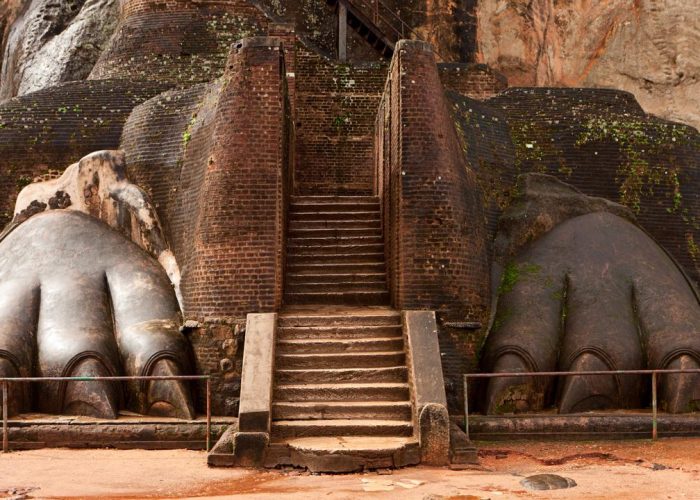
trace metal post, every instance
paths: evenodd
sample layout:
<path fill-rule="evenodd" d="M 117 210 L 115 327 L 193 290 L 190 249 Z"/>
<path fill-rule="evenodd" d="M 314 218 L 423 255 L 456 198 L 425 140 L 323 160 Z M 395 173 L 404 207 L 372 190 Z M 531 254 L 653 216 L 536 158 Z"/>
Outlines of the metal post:
<path fill-rule="evenodd" d="M 374 3 L 374 24 L 378 26 L 379 22 L 379 0 L 375 0 Z"/>
<path fill-rule="evenodd" d="M 2 401 L 3 423 L 3 453 L 7 453 L 9 450 L 9 440 L 8 417 L 8 411 L 9 413 L 8 404 L 8 382 L 3 380 L 2 385 Z"/>
<path fill-rule="evenodd" d="M 652 439 L 656 440 L 658 435 L 657 430 L 657 424 L 658 426 L 657 417 L 657 374 L 655 370 L 652 374 L 652 408 L 653 416 L 652 435 Z"/>
<path fill-rule="evenodd" d="M 347 7 L 343 1 L 341 0 L 338 5 L 339 8 L 338 13 L 338 59 L 343 62 L 347 60 Z"/>
<path fill-rule="evenodd" d="M 469 426 L 469 415 L 468 392 L 468 376 L 464 374 L 463 378 L 464 394 L 464 401 L 465 423 L 465 433 L 468 441 L 470 441 Z"/>
<path fill-rule="evenodd" d="M 209 452 L 211 448 L 211 379 L 207 377 L 206 382 L 206 409 L 207 413 L 206 418 L 206 451 Z"/>

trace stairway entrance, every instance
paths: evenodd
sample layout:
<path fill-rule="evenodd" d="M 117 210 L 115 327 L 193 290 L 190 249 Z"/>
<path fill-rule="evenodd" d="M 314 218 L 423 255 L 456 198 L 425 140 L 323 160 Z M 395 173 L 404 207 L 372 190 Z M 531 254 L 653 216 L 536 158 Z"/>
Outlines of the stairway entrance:
<path fill-rule="evenodd" d="M 420 462 L 420 449 L 414 435 L 413 413 L 401 315 L 389 306 L 379 201 L 376 197 L 303 196 L 293 198 L 290 205 L 287 250 L 286 305 L 278 320 L 272 412 L 271 442 L 268 461 L 281 464 L 288 462 L 322 470 L 329 465 L 321 462 L 332 460 L 334 470 L 401 466 Z"/>

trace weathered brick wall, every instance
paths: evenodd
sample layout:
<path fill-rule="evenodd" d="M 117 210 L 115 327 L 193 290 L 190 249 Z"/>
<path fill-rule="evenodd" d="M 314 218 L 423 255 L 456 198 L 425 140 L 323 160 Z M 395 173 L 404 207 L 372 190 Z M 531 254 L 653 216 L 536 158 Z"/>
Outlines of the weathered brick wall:
<path fill-rule="evenodd" d="M 374 124 L 377 110 L 386 79 L 387 66 L 381 62 L 359 66 L 334 63 L 319 53 L 310 50 L 300 41 L 296 46 L 296 162 L 294 176 L 295 191 L 300 194 L 331 194 L 335 193 L 366 194 L 373 192 L 374 174 L 373 158 L 374 142 Z"/>
<path fill-rule="evenodd" d="M 223 74 L 230 47 L 233 42 L 242 38 L 266 34 L 269 21 L 265 14 L 251 2 L 243 0 L 121 0 L 120 23 L 109 45 L 99 59 L 90 76 L 91 79 L 118 78 L 146 79 L 164 81 L 183 87 L 214 80 Z"/>
<path fill-rule="evenodd" d="M 526 172 L 540 172 L 554 175 L 589 195 L 598 196 L 626 204 L 636 212 L 641 225 L 678 260 L 697 282 L 700 275 L 700 134 L 691 127 L 665 121 L 644 113 L 631 94 L 607 89 L 510 89 L 483 104 L 455 94 L 450 94 L 458 130 L 462 131 L 468 160 L 478 174 L 493 221 L 509 202 L 517 175 Z"/>
<path fill-rule="evenodd" d="M 441 82 L 446 90 L 453 91 L 468 97 L 476 99 L 484 99 L 492 97 L 508 88 L 508 85 L 506 77 L 483 64 L 451 63 L 438 63 Z"/>
<path fill-rule="evenodd" d="M 135 110 L 125 128 L 121 147 L 126 151 L 130 174 L 135 181 L 151 192 L 181 268 L 185 312 L 188 318 L 202 321 L 209 317 L 242 319 L 249 312 L 275 311 L 281 304 L 284 227 L 284 201 L 288 161 L 288 123 L 283 56 L 280 41 L 266 38 L 253 38 L 234 45 L 224 77 L 216 83 L 161 95 Z"/>
<path fill-rule="evenodd" d="M 400 309 L 435 309 L 443 319 L 485 321 L 488 315 L 489 269 L 482 199 L 474 174 L 466 165 L 430 46 L 421 42 L 402 42 L 394 59 L 377 121 L 377 156 L 380 193 L 382 197 L 393 304 Z"/>
<path fill-rule="evenodd" d="M 11 219 L 17 195 L 22 188 L 33 181 L 35 177 L 49 175 L 56 176 L 68 166 L 88 154 L 98 150 L 118 148 L 120 135 L 125 121 L 134 107 L 164 90 L 167 86 L 156 83 L 142 83 L 119 80 L 69 83 L 10 100 L 0 105 L 0 228 L 5 226 Z"/>

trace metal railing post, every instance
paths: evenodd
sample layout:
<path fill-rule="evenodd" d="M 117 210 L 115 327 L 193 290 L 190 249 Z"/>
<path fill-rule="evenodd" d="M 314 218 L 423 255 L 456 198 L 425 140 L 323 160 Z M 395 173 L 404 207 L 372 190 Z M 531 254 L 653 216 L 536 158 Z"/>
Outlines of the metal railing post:
<path fill-rule="evenodd" d="M 2 385 L 2 401 L 3 423 L 3 439 L 2 437 L 3 445 L 3 453 L 7 453 L 9 450 L 9 440 L 8 417 L 9 408 L 8 399 L 8 382 L 3 380 Z"/>
<path fill-rule="evenodd" d="M 652 374 L 652 420 L 653 418 L 652 427 L 652 439 L 656 440 L 658 435 L 657 404 L 657 374 L 655 370 Z"/>
<path fill-rule="evenodd" d="M 206 380 L 206 410 L 207 414 L 206 419 L 206 451 L 209 452 L 211 448 L 211 379 L 208 377 Z"/>
<path fill-rule="evenodd" d="M 468 376 L 464 374 L 463 378 L 464 394 L 464 401 L 465 423 L 465 433 L 468 441 L 470 441 L 469 426 L 469 411 L 468 396 Z"/>

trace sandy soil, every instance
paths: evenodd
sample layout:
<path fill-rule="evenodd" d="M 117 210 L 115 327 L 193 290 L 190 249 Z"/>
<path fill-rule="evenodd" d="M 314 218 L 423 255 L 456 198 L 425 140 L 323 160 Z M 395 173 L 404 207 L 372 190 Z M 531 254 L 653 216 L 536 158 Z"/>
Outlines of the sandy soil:
<path fill-rule="evenodd" d="M 560 443 L 480 443 L 481 466 L 462 471 L 423 467 L 349 475 L 313 475 L 299 471 L 259 471 L 207 468 L 204 453 L 187 451 L 45 450 L 13 453 L 0 456 L 0 498 L 105 498 L 120 499 L 143 498 L 267 498 L 318 499 L 393 498 L 431 500 L 446 498 L 461 500 L 523 498 L 562 499 L 624 499 L 677 498 L 700 499 L 700 439 L 672 439 L 659 441 Z M 567 490 L 536 492 L 526 490 L 520 483 L 524 476 L 541 473 L 558 474 L 575 480 L 578 486 Z"/>

